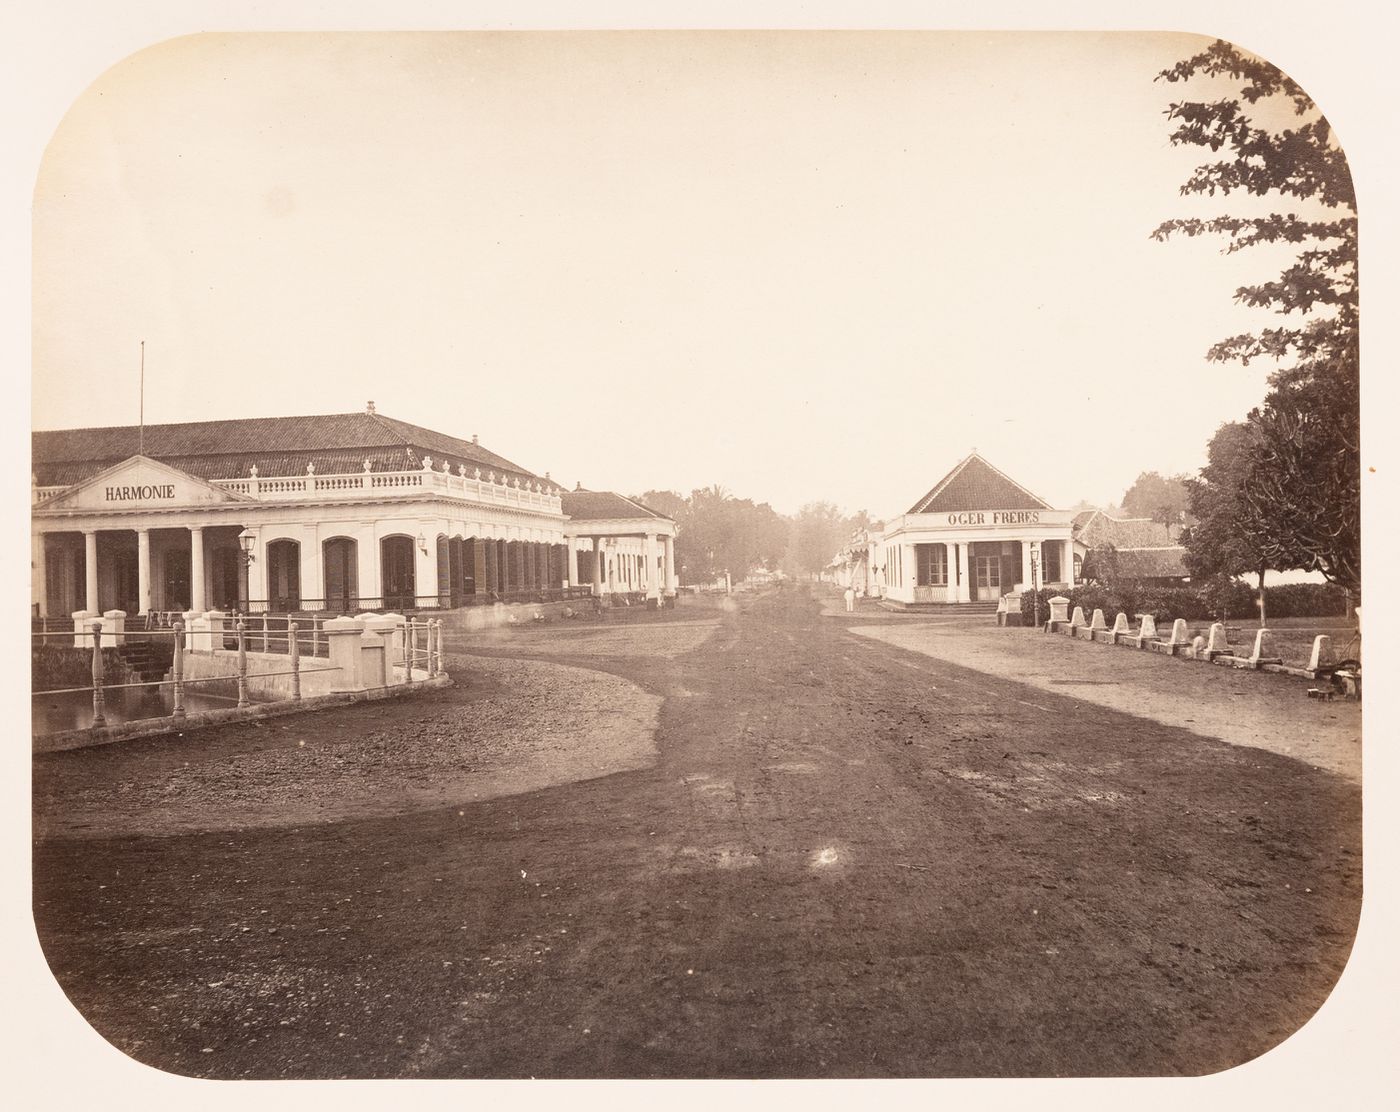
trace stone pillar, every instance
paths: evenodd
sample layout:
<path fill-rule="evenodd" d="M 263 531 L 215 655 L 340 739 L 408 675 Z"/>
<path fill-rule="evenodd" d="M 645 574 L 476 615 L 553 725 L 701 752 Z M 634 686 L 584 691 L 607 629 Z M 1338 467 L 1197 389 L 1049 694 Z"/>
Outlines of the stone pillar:
<path fill-rule="evenodd" d="M 656 565 L 657 559 L 656 546 L 657 536 L 653 533 L 646 533 L 644 544 L 644 576 L 643 585 L 648 600 L 660 599 L 660 592 Z"/>
<path fill-rule="evenodd" d="M 593 543 L 593 593 L 595 597 L 600 597 L 603 592 L 603 564 L 604 556 L 600 537 L 594 535 L 592 539 Z"/>
<path fill-rule="evenodd" d="M 1051 598 L 1048 603 L 1050 611 L 1048 621 L 1052 623 L 1062 623 L 1068 621 L 1068 610 L 1070 599 L 1058 595 Z"/>
<path fill-rule="evenodd" d="M 1023 539 L 1020 543 L 1021 559 L 1021 590 L 1026 591 L 1032 590 L 1031 549 L 1031 542 Z"/>
<path fill-rule="evenodd" d="M 361 632 L 359 649 L 361 678 L 364 686 L 371 688 L 384 687 L 388 685 L 388 666 L 387 639 L 366 624 L 366 628 Z"/>
<path fill-rule="evenodd" d="M 562 572 L 562 585 L 566 588 L 574 585 L 577 579 L 576 572 L 576 561 L 574 548 L 575 542 L 575 536 L 566 533 L 563 538 L 564 550 L 564 566 Z"/>
<path fill-rule="evenodd" d="M 1064 560 L 1062 566 L 1062 573 L 1069 588 L 1073 588 L 1076 584 L 1074 572 L 1074 553 L 1072 540 L 1056 542 L 1062 544 L 1064 549 Z"/>
<path fill-rule="evenodd" d="M 360 618 L 345 616 L 326 621 L 323 628 L 327 638 L 330 664 L 340 670 L 334 690 L 339 691 L 356 691 L 365 689 L 361 669 L 361 655 L 360 651 L 363 626 Z"/>
<path fill-rule="evenodd" d="M 104 645 L 118 646 L 124 644 L 124 624 L 127 612 L 118 609 L 114 609 L 105 612 L 102 616 L 103 624 Z"/>
<path fill-rule="evenodd" d="M 206 607 L 205 551 L 202 527 L 190 527 L 191 553 L 190 611 L 203 612 Z M 186 619 L 187 629 L 189 619 Z"/>
<path fill-rule="evenodd" d="M 970 542 L 957 542 L 958 569 L 959 579 L 955 601 L 962 602 L 970 602 L 972 595 L 972 581 L 973 571 L 970 561 Z"/>
<path fill-rule="evenodd" d="M 208 629 L 208 646 L 211 651 L 220 651 L 224 649 L 225 622 L 228 616 L 226 612 L 217 610 L 212 610 L 204 614 Z"/>
<path fill-rule="evenodd" d="M 1330 635 L 1318 635 L 1314 641 L 1307 667 L 1307 672 L 1314 673 L 1335 663 Z"/>
<path fill-rule="evenodd" d="M 98 619 L 97 614 L 84 610 L 75 612 L 71 614 L 74 630 L 74 647 L 92 647 L 92 622 Z"/>
<path fill-rule="evenodd" d="M 98 584 L 97 531 L 84 531 L 85 551 L 85 595 L 84 610 L 87 614 L 95 616 L 99 613 Z M 149 575 L 146 582 L 149 583 Z"/>
<path fill-rule="evenodd" d="M 145 615 L 152 609 L 152 587 L 150 534 L 148 529 L 137 529 L 138 573 L 138 614 Z"/>

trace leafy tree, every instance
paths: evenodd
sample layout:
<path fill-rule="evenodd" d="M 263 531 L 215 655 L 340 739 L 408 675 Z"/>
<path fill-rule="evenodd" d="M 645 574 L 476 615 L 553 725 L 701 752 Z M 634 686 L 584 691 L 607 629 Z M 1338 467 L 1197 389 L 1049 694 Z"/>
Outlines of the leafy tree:
<path fill-rule="evenodd" d="M 803 504 L 792 523 L 792 543 L 790 549 L 790 558 L 800 572 L 816 574 L 822 572 L 849 539 L 856 526 L 838 507 L 828 502 L 821 501 Z"/>
<path fill-rule="evenodd" d="M 1357 229 L 1355 193 L 1347 163 L 1328 122 L 1304 90 L 1275 67 L 1220 41 L 1158 75 L 1172 84 L 1200 77 L 1232 81 L 1238 94 L 1216 100 L 1173 103 L 1166 114 L 1177 125 L 1170 138 L 1173 145 L 1199 146 L 1227 157 L 1200 165 L 1181 187 L 1182 195 L 1242 193 L 1305 200 L 1317 214 L 1276 213 L 1258 217 L 1169 220 L 1152 233 L 1161 242 L 1175 235 L 1223 234 L 1228 254 L 1261 244 L 1291 244 L 1299 249 L 1295 260 L 1276 280 L 1237 289 L 1236 300 L 1247 307 L 1271 309 L 1290 320 L 1286 325 L 1222 339 L 1206 355 L 1212 362 L 1270 357 L 1279 363 L 1264 403 L 1248 415 L 1247 466 L 1250 481 L 1240 483 L 1243 500 L 1264 527 L 1256 542 L 1272 567 L 1297 566 L 1316 570 L 1350 590 L 1359 590 L 1359 399 Z M 1248 106 L 1266 108 L 1290 105 L 1297 127 L 1256 126 Z"/>
<path fill-rule="evenodd" d="M 1123 512 L 1126 516 L 1136 518 L 1149 518 L 1164 525 L 1175 526 L 1183 522 L 1190 508 L 1185 475 L 1176 475 L 1165 477 L 1154 471 L 1148 471 L 1140 474 L 1124 495 L 1121 503 Z"/>
<path fill-rule="evenodd" d="M 1197 478 L 1185 481 L 1195 522 L 1180 538 L 1186 547 L 1185 564 L 1193 579 L 1211 584 L 1221 600 L 1230 597 L 1223 583 L 1245 572 L 1256 572 L 1259 577 L 1258 603 L 1261 620 L 1265 619 L 1265 580 L 1268 569 L 1282 570 L 1293 565 L 1269 558 L 1273 526 L 1249 498 L 1249 491 L 1258 481 L 1258 447 L 1255 429 L 1243 421 L 1222 424 L 1208 445 L 1208 461 Z"/>

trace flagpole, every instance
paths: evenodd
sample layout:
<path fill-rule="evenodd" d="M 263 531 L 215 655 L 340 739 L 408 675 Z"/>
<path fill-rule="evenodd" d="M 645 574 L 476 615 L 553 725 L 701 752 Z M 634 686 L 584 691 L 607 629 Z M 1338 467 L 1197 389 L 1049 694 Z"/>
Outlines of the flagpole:
<path fill-rule="evenodd" d="M 140 343 L 140 377 L 139 410 L 138 454 L 144 455 L 144 339 Z"/>

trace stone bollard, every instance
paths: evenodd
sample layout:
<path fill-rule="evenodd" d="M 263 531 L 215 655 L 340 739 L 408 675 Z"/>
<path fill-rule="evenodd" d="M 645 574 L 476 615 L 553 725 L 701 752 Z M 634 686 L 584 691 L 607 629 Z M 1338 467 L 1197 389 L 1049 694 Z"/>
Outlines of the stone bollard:
<path fill-rule="evenodd" d="M 1077 635 L 1077 630 L 1085 626 L 1086 623 L 1082 607 L 1076 606 L 1073 611 L 1070 621 L 1070 631 L 1072 636 Z"/>
<path fill-rule="evenodd" d="M 1093 613 L 1090 625 L 1091 630 L 1106 630 L 1107 626 L 1104 614 L 1102 609 L 1096 608 Z"/>
<path fill-rule="evenodd" d="M 1137 615 L 1140 621 L 1140 626 L 1137 641 L 1139 648 L 1147 648 L 1152 642 L 1156 640 L 1158 635 L 1155 622 L 1155 617 L 1151 614 Z"/>
<path fill-rule="evenodd" d="M 403 665 L 405 657 L 405 638 L 406 620 L 404 615 L 394 612 L 386 612 L 379 619 L 382 624 L 379 628 L 381 635 L 388 635 L 389 644 L 387 650 L 391 672 L 394 667 Z"/>
<path fill-rule="evenodd" d="M 1272 632 L 1266 628 L 1260 628 L 1256 633 L 1253 649 L 1248 660 L 1250 666 L 1256 669 L 1265 663 L 1280 663 L 1279 658 L 1274 657 L 1270 651 L 1272 647 Z"/>
<path fill-rule="evenodd" d="M 1179 618 L 1174 620 L 1166 651 L 1171 655 L 1175 655 L 1186 647 L 1189 643 L 1187 624 L 1184 619 Z"/>
<path fill-rule="evenodd" d="M 1198 635 L 1192 639 L 1191 645 L 1188 654 L 1191 659 L 1207 659 L 1206 640 L 1204 637 Z"/>
<path fill-rule="evenodd" d="M 1050 611 L 1048 628 L 1053 628 L 1055 623 L 1062 623 L 1068 620 L 1068 613 L 1069 599 L 1063 596 L 1055 596 L 1048 600 Z"/>
<path fill-rule="evenodd" d="M 323 627 L 327 639 L 330 664 L 340 672 L 334 691 L 359 691 L 365 689 L 362 675 L 360 647 L 363 624 L 358 617 L 344 616 L 327 621 Z"/>
<path fill-rule="evenodd" d="M 1223 623 L 1217 622 L 1210 625 L 1208 640 L 1205 651 L 1206 659 L 1213 660 L 1215 656 L 1228 654 L 1232 651 L 1228 641 L 1228 633 Z"/>
<path fill-rule="evenodd" d="M 124 626 L 127 615 L 125 611 L 115 609 L 102 613 L 104 633 L 110 635 L 110 645 L 117 646 L 124 644 Z"/>
<path fill-rule="evenodd" d="M 399 646 L 399 622 L 403 621 L 400 616 L 385 614 L 367 613 L 359 616 L 366 630 L 374 633 L 382 639 L 384 660 L 385 685 L 396 682 L 396 669 L 402 657 L 402 652 Z"/>
<path fill-rule="evenodd" d="M 92 643 L 91 628 L 91 622 L 97 615 L 84 609 L 71 614 L 74 625 L 74 647 L 91 647 Z"/>
<path fill-rule="evenodd" d="M 1121 611 L 1117 613 L 1111 632 L 1113 645 L 1119 642 L 1120 637 L 1125 637 L 1129 635 L 1129 625 L 1128 618 L 1125 612 Z"/>
<path fill-rule="evenodd" d="M 1330 636 L 1322 634 L 1315 637 L 1307 667 L 1307 671 L 1316 677 L 1316 673 L 1323 669 L 1328 668 L 1335 663 Z"/>

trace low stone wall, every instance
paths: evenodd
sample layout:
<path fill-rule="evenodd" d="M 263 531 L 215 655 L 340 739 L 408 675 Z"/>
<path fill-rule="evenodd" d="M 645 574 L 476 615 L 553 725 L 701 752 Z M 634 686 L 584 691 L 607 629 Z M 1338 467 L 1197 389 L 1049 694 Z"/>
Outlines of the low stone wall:
<path fill-rule="evenodd" d="M 200 682 L 192 689 L 215 695 L 236 697 L 238 660 L 236 651 L 219 650 L 212 652 L 186 653 L 183 658 L 184 682 L 218 678 L 218 682 Z M 290 700 L 293 696 L 293 677 L 290 673 L 290 658 L 284 654 L 247 652 L 247 690 L 251 698 L 263 701 Z M 302 697 L 309 698 L 336 693 L 351 687 L 341 669 L 333 666 L 327 658 L 302 655 L 299 661 L 299 680 Z M 403 667 L 396 664 L 390 687 L 404 683 Z M 413 679 L 417 683 L 428 679 L 427 671 L 415 668 Z"/>
<path fill-rule="evenodd" d="M 258 703 L 242 708 L 232 708 L 188 714 L 179 718 L 171 716 L 146 719 L 106 726 L 36 736 L 33 740 L 33 752 L 54 752 L 89 747 L 124 740 L 170 733 L 184 733 L 204 727 L 280 716 L 365 701 L 376 701 L 428 687 L 450 686 L 453 680 L 445 674 L 406 685 L 321 695 L 309 698 Z"/>

